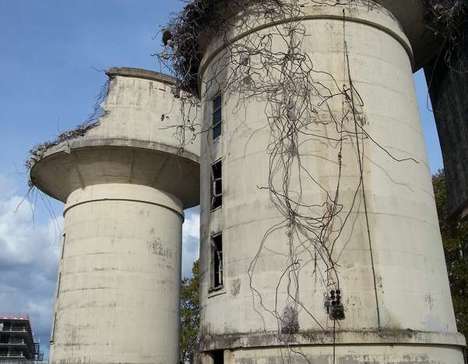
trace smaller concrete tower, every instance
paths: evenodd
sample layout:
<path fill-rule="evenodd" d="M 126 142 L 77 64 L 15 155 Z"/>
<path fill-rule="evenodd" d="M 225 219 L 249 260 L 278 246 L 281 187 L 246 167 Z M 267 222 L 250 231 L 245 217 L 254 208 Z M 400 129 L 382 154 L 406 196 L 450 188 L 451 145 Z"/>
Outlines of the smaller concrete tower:
<path fill-rule="evenodd" d="M 84 136 L 70 139 L 44 149 L 33 165 L 31 171 L 31 182 L 45 193 L 65 203 L 65 223 L 63 245 L 59 272 L 54 324 L 51 339 L 51 363 L 133 363 L 170 364 L 178 362 L 179 291 L 183 210 L 199 204 L 199 147 L 196 142 L 185 144 L 185 149 L 181 151 L 177 125 L 181 122 L 180 100 L 171 92 L 176 80 L 162 74 L 138 69 L 114 68 L 106 72 L 110 80 L 108 94 L 103 106 L 104 114 L 95 127 L 87 131 Z"/>

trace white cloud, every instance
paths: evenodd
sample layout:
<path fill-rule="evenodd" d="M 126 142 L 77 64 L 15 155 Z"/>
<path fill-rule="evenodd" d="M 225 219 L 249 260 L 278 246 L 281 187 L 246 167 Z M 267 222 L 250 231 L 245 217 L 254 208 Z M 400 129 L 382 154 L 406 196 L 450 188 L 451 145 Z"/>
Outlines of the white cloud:
<path fill-rule="evenodd" d="M 183 226 L 183 234 L 184 238 L 192 238 L 199 239 L 200 221 L 200 217 L 199 213 L 198 208 L 193 209 L 189 210 L 186 213 L 186 217 Z"/>
<path fill-rule="evenodd" d="M 48 218 L 46 211 L 36 211 L 36 206 L 29 200 L 18 195 L 10 182 L 4 177 L 0 176 L 0 312 L 7 313 L 26 313 L 30 315 L 32 322 L 32 326 L 37 338 L 41 341 L 43 347 L 47 348 L 50 329 L 57 270 L 59 245 L 62 227 L 62 217 Z M 34 196 L 41 202 L 44 197 Z"/>

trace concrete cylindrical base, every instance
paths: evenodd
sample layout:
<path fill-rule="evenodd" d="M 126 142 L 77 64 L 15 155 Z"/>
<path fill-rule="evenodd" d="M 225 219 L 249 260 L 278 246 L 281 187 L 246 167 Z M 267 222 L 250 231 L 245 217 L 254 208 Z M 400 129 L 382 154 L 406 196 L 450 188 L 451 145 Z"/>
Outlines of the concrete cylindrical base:
<path fill-rule="evenodd" d="M 65 210 L 65 234 L 58 282 L 57 297 L 51 349 L 51 363 L 146 363 L 159 364 L 176 363 L 178 359 L 178 320 L 181 244 L 183 214 L 182 203 L 174 196 L 146 186 L 126 184 L 101 184 L 74 191 L 68 198 Z"/>

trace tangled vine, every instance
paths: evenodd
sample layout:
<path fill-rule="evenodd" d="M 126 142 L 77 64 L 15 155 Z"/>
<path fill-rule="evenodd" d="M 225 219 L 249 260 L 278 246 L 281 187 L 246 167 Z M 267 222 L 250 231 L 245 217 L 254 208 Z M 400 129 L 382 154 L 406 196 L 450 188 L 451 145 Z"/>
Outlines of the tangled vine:
<path fill-rule="evenodd" d="M 452 71 L 461 72 L 466 72 L 468 69 L 468 65 L 459 63 L 461 58 L 459 55 L 463 51 L 463 46 L 465 34 L 464 29 L 468 21 L 468 2 L 465 0 L 424 0 L 426 12 L 426 22 L 428 27 L 436 36 L 442 40 L 442 48 L 439 56 L 437 62 L 444 62 Z"/>
<path fill-rule="evenodd" d="M 51 148 L 64 142 L 85 136 L 90 130 L 96 128 L 100 123 L 99 119 L 107 115 L 107 111 L 102 108 L 102 105 L 106 98 L 109 92 L 110 80 L 107 80 L 97 96 L 93 110 L 86 120 L 74 128 L 61 133 L 54 139 L 34 146 L 29 152 L 29 158 L 25 161 L 25 166 L 29 171 L 35 163 L 41 159 L 46 151 Z"/>

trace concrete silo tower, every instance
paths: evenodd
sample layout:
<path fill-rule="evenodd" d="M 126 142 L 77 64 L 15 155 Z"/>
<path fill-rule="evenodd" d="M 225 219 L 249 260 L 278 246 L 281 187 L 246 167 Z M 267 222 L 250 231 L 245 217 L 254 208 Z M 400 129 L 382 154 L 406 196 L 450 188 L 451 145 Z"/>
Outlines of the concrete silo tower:
<path fill-rule="evenodd" d="M 205 364 L 290 363 L 337 364 L 389 363 L 462 364 L 465 339 L 457 332 L 412 73 L 431 56 L 431 32 L 426 29 L 424 2 L 416 0 L 348 1 L 266 1 L 192 2 L 181 15 L 172 32 L 175 56 L 191 74 L 186 83 L 199 91 L 203 106 L 203 130 L 210 130 L 201 140 L 201 269 L 204 274 L 202 284 L 201 360 Z M 184 39 L 198 39 L 196 53 Z M 198 86 L 192 81 L 198 73 Z"/>
<path fill-rule="evenodd" d="M 180 150 L 180 130 L 175 127 L 182 121 L 180 99 L 173 95 L 175 80 L 159 73 L 137 69 L 113 68 L 108 71 L 109 89 L 103 107 L 105 112 L 96 125 L 81 136 L 72 137 L 80 132 L 70 133 L 71 137 L 43 148 L 36 156 L 31 171 L 31 182 L 47 194 L 65 203 L 65 222 L 62 254 L 60 264 L 53 330 L 51 341 L 51 363 L 152 363 L 165 364 L 178 362 L 179 290 L 181 270 L 181 246 L 184 209 L 199 204 L 199 146 L 193 140 Z"/>

